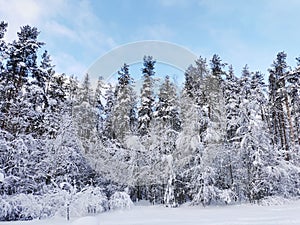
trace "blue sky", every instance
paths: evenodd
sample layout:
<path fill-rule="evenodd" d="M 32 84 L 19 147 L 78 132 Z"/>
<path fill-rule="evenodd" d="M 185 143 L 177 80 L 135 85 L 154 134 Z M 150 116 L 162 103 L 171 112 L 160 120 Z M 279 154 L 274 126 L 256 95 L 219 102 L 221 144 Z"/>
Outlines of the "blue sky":
<path fill-rule="evenodd" d="M 288 61 L 291 66 L 295 66 L 294 58 L 300 56 L 300 31 L 299 27 L 300 15 L 300 1 L 296 0 L 179 0 L 112 0 L 108 1 L 98 0 L 0 0 L 0 19 L 9 22 L 9 28 L 6 39 L 10 40 L 14 39 L 20 26 L 28 24 L 37 27 L 41 31 L 40 40 L 46 42 L 46 48 L 52 56 L 57 72 L 61 73 L 74 74 L 80 77 L 96 59 L 117 46 L 136 41 L 147 40 L 161 40 L 178 44 L 189 49 L 198 55 L 210 59 L 214 53 L 219 54 L 223 61 L 233 65 L 238 76 L 242 68 L 247 63 L 252 71 L 258 70 L 265 73 L 278 52 L 284 50 L 288 55 Z"/>

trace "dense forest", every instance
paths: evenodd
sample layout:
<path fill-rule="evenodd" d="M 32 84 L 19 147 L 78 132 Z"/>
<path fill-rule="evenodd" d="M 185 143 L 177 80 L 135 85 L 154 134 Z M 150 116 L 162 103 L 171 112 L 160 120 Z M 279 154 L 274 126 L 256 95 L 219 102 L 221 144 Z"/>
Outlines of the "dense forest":
<path fill-rule="evenodd" d="M 68 213 L 97 213 L 118 207 L 121 199 L 125 205 L 132 201 L 147 200 L 154 204 L 164 204 L 170 207 L 175 207 L 188 202 L 193 205 L 228 204 L 243 202 L 258 202 L 266 197 L 279 196 L 288 198 L 300 195 L 300 58 L 297 58 L 297 68 L 287 65 L 285 52 L 278 53 L 266 74 L 250 71 L 247 64 L 240 74 L 234 71 L 232 66 L 223 62 L 217 54 L 209 61 L 201 57 L 186 70 L 183 88 L 180 93 L 167 75 L 159 88 L 155 90 L 155 60 L 150 56 L 144 56 L 141 72 L 143 83 L 139 93 L 135 93 L 133 77 L 127 64 L 121 65 L 116 84 L 108 84 L 100 77 L 96 86 L 92 88 L 90 76 L 86 74 L 81 82 L 74 76 L 57 74 L 47 51 L 41 52 L 45 43 L 38 41 L 39 32 L 36 27 L 23 26 L 17 34 L 17 39 L 8 44 L 4 39 L 8 23 L 0 22 L 0 220 L 16 220 L 49 217 L 66 208 Z"/>

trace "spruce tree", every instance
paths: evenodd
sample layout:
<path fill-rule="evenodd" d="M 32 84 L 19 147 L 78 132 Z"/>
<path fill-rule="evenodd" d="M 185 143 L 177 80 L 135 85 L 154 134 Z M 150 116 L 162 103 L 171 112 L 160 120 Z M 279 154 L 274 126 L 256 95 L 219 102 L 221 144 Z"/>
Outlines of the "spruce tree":
<path fill-rule="evenodd" d="M 290 153 L 289 130 L 292 131 L 290 125 L 291 123 L 290 112 L 286 90 L 286 77 L 288 66 L 286 62 L 286 53 L 280 51 L 277 56 L 272 65 L 272 67 L 269 71 L 269 100 L 271 117 L 272 135 L 274 147 L 278 147 L 284 151 L 284 156 L 286 160 L 290 160 Z"/>
<path fill-rule="evenodd" d="M 24 90 L 28 89 L 30 85 L 30 79 L 34 77 L 38 70 L 37 61 L 37 55 L 38 49 L 44 44 L 37 40 L 39 33 L 36 27 L 32 27 L 28 26 L 21 27 L 21 31 L 17 33 L 18 40 L 13 41 L 13 43 L 9 45 L 9 49 L 8 58 L 6 64 L 6 71 L 2 81 L 6 88 L 5 92 L 3 94 L 6 103 L 3 109 L 3 115 L 6 121 L 3 126 L 10 132 L 15 134 L 18 133 L 27 133 L 31 132 L 30 122 L 35 123 L 39 116 L 35 117 L 28 116 L 31 114 L 35 115 L 31 103 L 26 100 Z"/>
<path fill-rule="evenodd" d="M 7 51 L 8 47 L 6 43 L 3 39 L 6 31 L 7 29 L 7 23 L 1 21 L 0 26 L 0 116 L 0 128 L 4 130 L 6 122 L 4 114 L 6 111 L 7 103 L 8 105 L 6 98 L 6 83 L 5 79 L 6 73 L 5 61 L 7 58 Z"/>
<path fill-rule="evenodd" d="M 180 123 L 179 112 L 179 108 L 178 104 L 179 104 L 175 86 L 174 85 L 170 80 L 169 76 L 166 76 L 164 82 L 161 86 L 159 90 L 158 98 L 158 102 L 156 103 L 155 112 L 155 118 L 158 123 L 159 124 L 163 127 L 165 128 L 169 128 L 175 131 L 180 131 Z"/>
<path fill-rule="evenodd" d="M 6 59 L 7 55 L 7 47 L 8 47 L 6 43 L 3 39 L 7 30 L 7 28 L 8 24 L 3 21 L 1 21 L 0 24 L 0 70 L 1 76 L 2 78 L 2 73 L 4 69 L 4 59 Z"/>
<path fill-rule="evenodd" d="M 131 114 L 135 107 L 135 96 L 132 85 L 133 81 L 130 75 L 129 70 L 129 65 L 125 64 L 118 73 L 119 74 L 117 87 L 116 88 L 115 95 L 116 99 L 115 104 L 113 110 L 113 116 L 112 118 L 114 134 L 115 134 L 117 139 L 121 142 L 123 142 L 125 137 L 131 133 L 131 119 L 132 121 Z"/>
<path fill-rule="evenodd" d="M 174 207 L 176 204 L 174 193 L 175 189 L 175 164 L 173 156 L 175 149 L 176 144 L 175 143 L 179 132 L 181 127 L 181 122 L 179 116 L 179 103 L 177 95 L 175 86 L 170 80 L 169 76 L 167 76 L 159 89 L 158 97 L 158 101 L 155 106 L 154 118 L 154 122 L 152 125 L 154 130 L 151 134 L 156 137 L 152 145 L 155 145 L 156 152 L 154 153 L 157 155 L 155 164 L 158 165 L 154 174 L 160 174 L 156 177 L 161 177 L 163 185 L 166 186 L 164 192 L 164 203 L 168 206 Z M 160 187 L 156 187 L 158 193 Z"/>
<path fill-rule="evenodd" d="M 56 74 L 51 77 L 51 79 L 47 89 L 47 97 L 49 106 L 47 109 L 44 122 L 47 127 L 47 132 L 50 138 L 54 138 L 55 137 L 60 126 L 62 115 L 65 113 L 70 113 L 69 107 L 67 103 L 67 78 L 65 74 Z"/>
<path fill-rule="evenodd" d="M 250 84 L 250 89 L 246 86 L 241 87 L 247 89 L 247 91 L 242 91 L 243 95 L 240 105 L 240 112 L 239 116 L 241 123 L 239 129 L 237 130 L 237 134 L 240 138 L 239 162 L 237 168 L 238 168 L 237 173 L 239 178 L 238 189 L 243 191 L 241 193 L 237 193 L 240 198 L 247 198 L 251 201 L 258 200 L 269 195 L 271 190 L 274 188 L 272 182 L 268 177 L 272 177 L 272 172 L 271 167 L 276 165 L 276 153 L 271 146 L 271 140 L 269 136 L 267 122 L 264 118 L 264 109 L 266 106 L 266 100 L 263 92 L 264 84 L 262 79 L 262 75 L 258 72 L 250 74 L 249 80 L 246 84 Z"/>
<path fill-rule="evenodd" d="M 241 87 L 239 86 L 240 82 L 238 78 L 235 75 L 232 66 L 230 66 L 224 82 L 224 98 L 225 102 L 226 122 L 226 134 L 224 139 L 225 151 L 224 157 L 224 161 L 227 165 L 225 174 L 223 174 L 224 178 L 223 180 L 224 184 L 223 185 L 229 188 L 233 189 L 237 181 L 237 177 L 235 173 L 236 166 L 237 160 L 238 162 L 237 155 L 237 149 L 239 148 L 240 142 L 239 138 L 236 133 L 239 128 L 241 124 L 239 116 L 241 96 Z"/>
<path fill-rule="evenodd" d="M 86 74 L 79 90 L 78 100 L 78 104 L 73 107 L 73 115 L 77 130 L 77 134 L 83 145 L 85 153 L 87 153 L 90 151 L 89 147 L 89 143 L 96 132 L 97 123 L 96 112 L 95 108 L 93 106 L 93 95 L 94 97 L 93 91 L 91 88 L 90 79 L 88 74 Z"/>
<path fill-rule="evenodd" d="M 185 75 L 184 90 L 188 96 L 194 99 L 198 106 L 199 105 L 203 105 L 205 101 L 205 94 L 203 91 L 204 79 L 208 76 L 209 72 L 209 71 L 206 60 L 200 56 L 195 62 L 196 66 L 189 66 L 187 70 L 185 71 Z"/>
<path fill-rule="evenodd" d="M 142 69 L 143 75 L 143 84 L 141 90 L 141 102 L 140 106 L 138 110 L 138 128 L 139 132 L 142 136 L 147 134 L 150 126 L 150 123 L 153 118 L 153 109 L 154 99 L 153 88 L 154 84 L 153 77 L 155 73 L 154 71 L 154 67 L 156 62 L 151 56 L 145 56 L 143 60 L 145 61 L 143 62 L 144 68 Z"/>
<path fill-rule="evenodd" d="M 104 119 L 105 121 L 104 114 L 104 106 L 103 102 L 105 98 L 104 93 L 104 92 L 106 89 L 106 87 L 102 77 L 99 77 L 97 83 L 96 90 L 95 90 L 93 107 L 95 108 L 96 112 L 96 124 L 97 122 L 96 127 L 98 135 L 102 136 L 101 135 L 103 134 L 104 126 Z"/>
<path fill-rule="evenodd" d="M 299 146 L 300 144 L 300 90 L 299 92 L 300 86 L 300 57 L 298 58 L 297 59 L 297 67 L 287 75 L 288 87 L 288 93 L 290 101 L 291 109 L 291 118 L 293 123 L 294 137 L 295 145 Z"/>
<path fill-rule="evenodd" d="M 108 84 L 108 87 L 105 93 L 106 105 L 105 103 L 104 112 L 105 117 L 104 126 L 104 137 L 109 140 L 115 139 L 115 134 L 113 128 L 113 120 L 112 122 L 113 114 L 113 108 L 115 103 L 115 99 L 114 88 L 111 84 Z"/>

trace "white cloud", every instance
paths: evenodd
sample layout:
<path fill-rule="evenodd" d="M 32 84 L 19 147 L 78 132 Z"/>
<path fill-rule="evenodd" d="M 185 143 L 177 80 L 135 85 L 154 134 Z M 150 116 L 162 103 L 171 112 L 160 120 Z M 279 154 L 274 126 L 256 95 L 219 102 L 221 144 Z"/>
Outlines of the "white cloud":
<path fill-rule="evenodd" d="M 65 73 L 68 75 L 83 75 L 86 71 L 86 67 L 82 62 L 78 60 L 72 55 L 65 53 L 61 52 L 52 56 L 53 64 L 56 65 L 55 70 L 59 72 L 60 73 L 64 72 Z"/>
<path fill-rule="evenodd" d="M 75 1 L 68 1 L 68 4 L 66 4 L 65 10 L 61 16 L 60 14 L 61 20 L 65 21 L 63 24 L 58 22 L 57 20 L 51 22 L 47 24 L 56 35 L 65 37 L 77 42 L 77 43 L 86 47 L 91 51 L 94 51 L 96 46 L 99 48 L 103 48 L 104 46 L 108 46 L 108 49 L 116 45 L 112 38 L 105 34 L 104 30 L 105 26 L 101 20 L 93 11 L 90 1 L 85 0 Z"/>
<path fill-rule="evenodd" d="M 63 10 L 64 0 L 52 0 L 50 5 L 48 1 L 40 0 L 41 1 L 35 0 L 29 0 L 25 1 L 13 0 L 8 1 L 4 0 L 0 0 L 0 13 L 2 17 L 1 20 L 7 21 L 9 25 L 8 27 L 8 31 L 6 35 L 6 39 L 10 41 L 16 38 L 16 33 L 19 31 L 20 27 L 28 24 L 32 26 L 43 27 L 44 22 L 48 19 L 54 17 L 61 10 Z"/>
<path fill-rule="evenodd" d="M 28 0 L 24 1 L 16 0 L 0 0 L 0 10 L 1 20 L 8 22 L 8 31 L 5 37 L 8 41 L 16 39 L 16 33 L 19 31 L 20 27 L 28 24 L 37 27 L 41 33 L 42 37 L 41 41 L 46 42 L 46 47 L 49 51 L 56 64 L 56 69 L 58 72 L 73 73 L 83 72 L 83 64 L 86 57 L 95 55 L 96 58 L 116 45 L 112 37 L 108 36 L 104 31 L 105 27 L 101 20 L 94 12 L 89 0 L 80 0 L 76 1 L 70 0 Z M 61 43 L 66 43 L 69 47 L 67 50 Z M 82 61 L 80 64 L 77 60 L 82 56 Z M 89 65 L 92 62 L 84 62 Z M 48 49 L 50 45 L 51 49 Z"/>
<path fill-rule="evenodd" d="M 67 38 L 71 40 L 78 41 L 78 38 L 75 31 L 71 29 L 66 26 L 55 21 L 48 21 L 50 22 L 46 22 L 45 27 L 48 33 L 52 33 L 55 36 L 59 36 Z"/>

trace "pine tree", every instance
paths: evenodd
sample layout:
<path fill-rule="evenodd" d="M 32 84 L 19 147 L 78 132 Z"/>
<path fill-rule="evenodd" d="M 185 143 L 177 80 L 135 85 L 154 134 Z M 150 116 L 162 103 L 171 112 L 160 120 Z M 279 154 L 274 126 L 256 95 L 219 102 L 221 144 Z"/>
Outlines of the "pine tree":
<path fill-rule="evenodd" d="M 247 87 L 242 87 L 248 90 L 241 93 L 246 94 L 240 104 L 240 116 L 241 124 L 236 134 L 241 138 L 239 157 L 240 157 L 238 169 L 237 173 L 240 178 L 239 184 L 243 194 L 239 193 L 238 194 L 240 198 L 246 197 L 251 201 L 258 200 L 270 194 L 270 191 L 275 187 L 272 187 L 272 181 L 268 179 L 272 176 L 272 172 L 271 167 L 276 165 L 275 156 L 276 158 L 276 152 L 272 151 L 271 142 L 266 124 L 267 122 L 264 118 L 263 112 L 264 112 L 263 108 L 266 107 L 266 100 L 263 91 L 263 76 L 258 72 L 252 74 L 248 82 L 250 85 L 250 89 Z"/>
<path fill-rule="evenodd" d="M 158 101 L 155 108 L 155 118 L 158 124 L 165 128 L 170 128 L 173 130 L 178 132 L 180 129 L 179 107 L 178 104 L 179 104 L 177 96 L 176 89 L 173 83 L 171 83 L 169 76 L 166 76 L 164 83 L 160 86 L 158 97 Z"/>
<path fill-rule="evenodd" d="M 103 134 L 104 126 L 104 119 L 105 121 L 104 114 L 104 107 L 103 102 L 105 98 L 104 93 L 104 92 L 106 89 L 106 87 L 102 77 L 99 77 L 98 79 L 96 88 L 94 96 L 94 102 L 93 107 L 95 108 L 96 112 L 97 122 L 96 120 L 97 125 L 96 126 L 97 132 L 100 136 L 101 135 Z"/>
<path fill-rule="evenodd" d="M 113 110 L 113 116 L 112 118 L 114 134 L 115 134 L 117 139 L 121 142 L 123 142 L 125 137 L 131 133 L 131 119 L 132 121 L 131 114 L 135 107 L 136 103 L 135 102 L 135 96 L 132 85 L 133 80 L 132 79 L 129 72 L 129 65 L 125 64 L 118 73 L 119 74 L 118 81 L 115 94 L 116 99 L 115 104 Z"/>
<path fill-rule="evenodd" d="M 4 69 L 4 65 L 3 63 L 7 56 L 7 45 L 5 41 L 3 40 L 5 33 L 6 33 L 8 24 L 3 21 L 1 21 L 0 24 L 0 70 L 1 76 L 2 78 L 2 73 Z"/>
<path fill-rule="evenodd" d="M 236 133 L 240 126 L 239 109 L 240 111 L 240 100 L 243 98 L 240 96 L 241 92 L 240 81 L 235 75 L 232 66 L 230 66 L 229 71 L 226 75 L 226 78 L 224 82 L 224 94 L 226 117 L 226 133 L 224 141 L 225 147 L 225 154 L 221 157 L 223 157 L 223 161 L 227 164 L 227 168 L 225 174 L 224 173 L 223 185 L 228 188 L 232 189 L 235 185 L 237 181 L 237 177 L 235 173 L 236 168 L 236 164 L 238 160 L 236 156 L 237 154 L 237 149 L 239 148 L 240 142 L 239 138 Z"/>
<path fill-rule="evenodd" d="M 80 89 L 79 90 L 78 100 L 78 104 L 73 107 L 73 115 L 77 130 L 77 134 L 82 143 L 85 153 L 87 153 L 90 151 L 89 147 L 89 143 L 96 132 L 97 122 L 97 113 L 93 105 L 94 100 L 93 99 L 94 94 L 91 88 L 90 79 L 88 74 L 86 74 L 83 81 Z"/>
<path fill-rule="evenodd" d="M 47 89 L 47 97 L 49 106 L 46 111 L 45 116 L 44 122 L 46 127 L 47 127 L 47 132 L 50 138 L 54 138 L 56 136 L 57 132 L 59 129 L 61 121 L 61 118 L 64 113 L 68 112 L 70 113 L 69 105 L 67 103 L 67 78 L 65 74 L 56 74 L 51 77 L 51 79 Z"/>
<path fill-rule="evenodd" d="M 7 58 L 7 50 L 8 48 L 6 43 L 3 39 L 6 31 L 7 29 L 7 23 L 1 21 L 0 26 L 0 128 L 4 130 L 5 126 L 6 123 L 4 114 L 6 110 L 6 104 L 7 106 L 6 100 L 6 96 L 5 98 L 6 92 L 6 85 L 5 78 L 6 74 L 5 61 Z"/>
<path fill-rule="evenodd" d="M 189 66 L 189 67 L 185 72 L 185 78 L 184 89 L 187 95 L 191 98 L 195 99 L 195 102 L 199 105 L 203 105 L 205 101 L 205 94 L 203 91 L 203 83 L 204 79 L 208 76 L 209 72 L 209 70 L 205 59 L 200 56 L 195 62 L 196 66 Z"/>
<path fill-rule="evenodd" d="M 150 123 L 153 118 L 153 106 L 154 102 L 153 85 L 153 77 L 155 73 L 154 70 L 155 63 L 156 61 L 150 56 L 145 56 L 143 60 L 145 61 L 143 62 L 144 68 L 142 69 L 143 75 L 143 83 L 141 91 L 141 102 L 140 106 L 138 110 L 138 128 L 139 132 L 142 136 L 147 134 L 150 126 Z"/>
<path fill-rule="evenodd" d="M 238 121 L 238 115 L 240 96 L 239 97 L 240 89 L 238 79 L 234 74 L 234 73 L 231 66 L 228 75 L 227 73 L 226 79 L 224 85 L 224 96 L 225 100 L 226 116 L 227 125 L 226 126 L 226 133 L 227 131 L 226 138 L 227 142 L 230 142 L 234 140 L 232 140 L 235 136 L 236 131 L 239 126 Z"/>
<path fill-rule="evenodd" d="M 291 125 L 290 110 L 288 104 L 286 89 L 286 76 L 288 67 L 286 61 L 286 54 L 283 52 L 279 52 L 276 59 L 273 63 L 272 68 L 268 70 L 270 74 L 269 77 L 269 95 L 270 107 L 272 130 L 271 130 L 273 137 L 273 143 L 275 147 L 277 146 L 282 149 L 285 153 L 284 154 L 285 159 L 288 160 L 290 159 L 290 154 L 289 150 L 290 146 L 289 138 L 289 134 L 288 127 L 290 131 L 292 128 L 290 124 L 289 126 L 287 120 Z M 286 106 L 286 112 L 285 114 L 284 105 Z"/>
<path fill-rule="evenodd" d="M 104 126 L 104 136 L 109 140 L 115 139 L 115 135 L 113 129 L 113 120 L 112 122 L 113 114 L 113 109 L 115 102 L 114 88 L 113 87 L 111 84 L 108 84 L 108 87 L 105 94 L 106 104 L 104 108 L 105 119 Z"/>
<path fill-rule="evenodd" d="M 300 84 L 300 80 L 299 76 L 300 72 L 300 57 L 296 58 L 297 62 L 297 66 L 294 70 L 289 72 L 286 77 L 288 82 L 287 87 L 287 93 L 290 100 L 290 109 L 291 107 L 290 113 L 292 125 L 291 124 L 292 129 L 291 136 L 292 134 L 291 140 L 295 141 L 295 145 L 299 146 L 300 144 L 300 105 L 299 107 L 300 101 L 300 95 L 299 90 Z"/>
<path fill-rule="evenodd" d="M 225 64 L 221 62 L 220 56 L 214 55 L 211 61 L 211 74 L 205 78 L 205 90 L 207 102 L 204 106 L 204 110 L 208 118 L 206 133 L 204 140 L 204 144 L 205 152 L 208 152 L 207 159 L 207 166 L 212 168 L 208 170 L 220 176 L 214 179 L 218 188 L 223 189 L 228 188 L 227 181 L 222 180 L 224 177 L 228 177 L 228 164 L 223 159 L 226 151 L 225 147 L 226 129 L 226 116 L 224 90 L 224 81 L 222 76 L 226 74 L 224 70 Z"/>
<path fill-rule="evenodd" d="M 30 133 L 38 135 L 42 135 L 48 132 L 48 125 L 45 126 L 45 117 L 47 117 L 48 110 L 49 106 L 49 99 L 47 95 L 47 90 L 48 92 L 50 82 L 55 72 L 51 63 L 50 55 L 45 51 L 42 55 L 41 65 L 33 72 L 31 81 L 29 82 L 24 95 L 24 100 L 30 103 L 31 108 L 31 112 L 28 116 L 27 120 L 29 120 L 29 124 L 27 129 Z"/>
<path fill-rule="evenodd" d="M 218 55 L 214 55 L 211 61 L 211 75 L 207 76 L 204 82 L 205 82 L 205 91 L 207 100 L 208 114 L 209 118 L 213 121 L 219 121 L 220 123 L 220 117 L 222 112 L 219 108 L 223 103 L 223 89 L 222 91 L 223 85 L 223 80 L 222 76 L 225 75 L 224 68 L 225 64 L 223 63 Z"/>
<path fill-rule="evenodd" d="M 161 199 L 168 206 L 172 207 L 176 206 L 174 193 L 175 189 L 175 172 L 173 155 L 175 150 L 175 143 L 181 127 L 181 124 L 179 116 L 179 103 L 175 86 L 170 80 L 168 76 L 166 76 L 165 80 L 159 88 L 158 101 L 155 105 L 154 120 L 151 126 L 151 130 L 150 134 L 152 139 L 152 145 L 150 153 L 155 155 L 150 158 L 156 159 L 149 165 L 157 165 L 152 169 L 154 170 L 153 175 L 157 177 L 156 185 L 153 189 L 152 192 L 160 193 L 162 188 L 161 185 L 165 186 L 164 196 L 156 196 L 157 200 Z"/>
<path fill-rule="evenodd" d="M 176 186 L 177 203 L 181 203 L 185 202 L 188 197 L 188 193 L 193 199 L 193 197 L 197 188 L 200 183 L 198 179 L 192 175 L 201 173 L 197 169 L 199 168 L 203 152 L 203 144 L 207 127 L 208 120 L 207 115 L 204 110 L 200 106 L 195 103 L 195 99 L 191 98 L 187 94 L 184 89 L 180 100 L 181 106 L 181 110 L 182 126 L 181 131 L 178 135 L 176 142 L 176 149 L 173 155 L 175 161 L 174 164 L 176 168 L 176 172 L 177 178 L 180 182 Z"/>
<path fill-rule="evenodd" d="M 9 52 L 6 64 L 6 69 L 5 76 L 3 76 L 2 82 L 6 87 L 3 97 L 5 100 L 5 105 L 3 106 L 3 114 L 5 118 L 5 124 L 2 125 L 7 130 L 13 133 L 30 133 L 30 118 L 29 114 L 32 113 L 31 103 L 27 102 L 24 98 L 24 92 L 29 86 L 29 79 L 34 77 L 38 70 L 37 61 L 37 50 L 44 44 L 37 40 L 39 33 L 36 27 L 32 27 L 28 26 L 21 27 L 21 31 L 17 33 L 18 39 L 9 45 Z"/>

